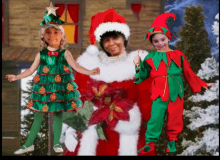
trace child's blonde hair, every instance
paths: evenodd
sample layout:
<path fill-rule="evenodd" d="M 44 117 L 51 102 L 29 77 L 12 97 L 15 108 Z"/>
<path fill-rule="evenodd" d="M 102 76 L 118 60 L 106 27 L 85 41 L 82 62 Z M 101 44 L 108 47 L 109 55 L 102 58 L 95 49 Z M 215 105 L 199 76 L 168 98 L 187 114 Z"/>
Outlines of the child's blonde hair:
<path fill-rule="evenodd" d="M 48 45 L 44 38 L 44 36 L 46 29 L 51 28 L 49 27 L 54 27 L 56 29 L 60 30 L 62 34 L 62 38 L 60 44 L 61 49 L 66 49 L 68 45 L 67 42 L 66 35 L 63 27 L 61 26 L 63 25 L 53 24 L 48 24 L 50 25 L 46 25 L 46 26 L 41 28 L 40 33 L 40 40 L 41 38 L 40 46 L 42 50 L 46 48 L 47 48 Z"/>

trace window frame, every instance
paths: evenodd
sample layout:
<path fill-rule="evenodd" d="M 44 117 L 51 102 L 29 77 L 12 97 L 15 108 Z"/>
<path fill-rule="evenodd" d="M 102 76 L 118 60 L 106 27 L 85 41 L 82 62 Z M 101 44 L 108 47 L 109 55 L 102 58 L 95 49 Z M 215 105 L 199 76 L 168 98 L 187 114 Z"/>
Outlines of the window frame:
<path fill-rule="evenodd" d="M 62 4 L 79 4 L 79 15 L 78 30 L 78 43 L 76 44 L 69 44 L 68 42 L 68 48 L 74 49 L 78 48 L 82 48 L 83 35 L 82 31 L 83 32 L 82 26 L 83 28 L 83 23 L 84 7 L 84 0 L 51 0 L 51 1 L 53 5 L 54 6 L 59 3 Z M 65 23 L 64 24 L 65 26 Z"/>
<path fill-rule="evenodd" d="M 3 39 L 4 37 L 4 43 L 2 40 L 2 47 L 9 47 L 9 1 L 7 0 L 2 0 L 2 4 L 4 5 L 3 12 L 3 14 L 4 22 L 2 22 L 4 29 L 4 35 Z"/>

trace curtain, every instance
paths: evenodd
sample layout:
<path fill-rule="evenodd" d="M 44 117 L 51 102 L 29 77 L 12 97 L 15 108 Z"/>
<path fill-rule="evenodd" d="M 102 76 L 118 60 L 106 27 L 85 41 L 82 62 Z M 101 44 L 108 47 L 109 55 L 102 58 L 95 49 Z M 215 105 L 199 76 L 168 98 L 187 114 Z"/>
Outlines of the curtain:
<path fill-rule="evenodd" d="M 79 14 L 79 4 L 68 4 L 67 7 L 67 9 L 69 13 L 70 17 L 75 24 L 75 30 L 74 37 L 75 43 L 78 43 L 78 28 Z"/>
<path fill-rule="evenodd" d="M 57 15 L 62 16 L 63 13 L 65 9 L 65 4 L 55 4 L 55 7 L 60 7 L 55 11 L 57 11 Z"/>

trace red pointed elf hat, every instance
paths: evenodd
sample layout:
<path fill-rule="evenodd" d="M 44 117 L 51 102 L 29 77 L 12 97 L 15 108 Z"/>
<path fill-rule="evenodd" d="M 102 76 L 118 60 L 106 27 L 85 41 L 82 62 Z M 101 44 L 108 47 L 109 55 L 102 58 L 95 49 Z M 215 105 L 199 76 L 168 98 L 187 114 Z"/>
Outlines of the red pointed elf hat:
<path fill-rule="evenodd" d="M 167 12 L 167 13 L 160 14 L 154 21 L 151 26 L 149 30 L 148 29 L 148 33 L 145 36 L 144 41 L 147 37 L 150 42 L 150 37 L 154 34 L 158 33 L 162 33 L 166 35 L 171 41 L 172 37 L 172 36 L 176 38 L 176 36 L 172 33 L 170 31 L 166 24 L 167 18 L 172 17 L 173 17 L 175 21 L 176 19 L 176 15 L 172 13 Z"/>
<path fill-rule="evenodd" d="M 91 17 L 91 24 L 89 32 L 89 36 L 90 42 L 91 43 L 90 47 L 94 48 L 94 46 L 96 39 L 99 43 L 102 35 L 107 32 L 113 31 L 117 31 L 122 33 L 125 37 L 128 41 L 128 39 L 130 35 L 130 31 L 129 27 L 126 23 L 125 18 L 117 13 L 114 9 L 108 9 L 108 10 L 101 12 L 100 12 L 96 14 Z M 88 51 L 90 50 L 86 50 Z"/>

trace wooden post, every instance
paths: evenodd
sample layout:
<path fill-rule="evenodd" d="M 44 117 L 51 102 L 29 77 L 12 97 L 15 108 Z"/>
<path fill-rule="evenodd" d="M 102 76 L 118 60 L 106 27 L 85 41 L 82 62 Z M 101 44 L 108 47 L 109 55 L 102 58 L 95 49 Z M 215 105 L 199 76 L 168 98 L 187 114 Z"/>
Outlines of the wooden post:
<path fill-rule="evenodd" d="M 53 149 L 53 141 L 54 137 L 53 130 L 53 114 L 52 113 L 48 113 L 48 121 L 49 129 L 48 130 L 49 134 L 48 141 L 48 155 L 50 156 L 55 154 L 54 150 Z"/>

